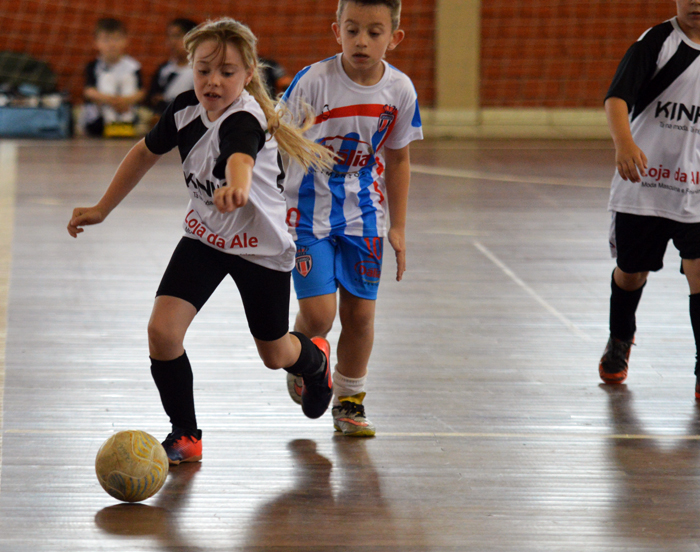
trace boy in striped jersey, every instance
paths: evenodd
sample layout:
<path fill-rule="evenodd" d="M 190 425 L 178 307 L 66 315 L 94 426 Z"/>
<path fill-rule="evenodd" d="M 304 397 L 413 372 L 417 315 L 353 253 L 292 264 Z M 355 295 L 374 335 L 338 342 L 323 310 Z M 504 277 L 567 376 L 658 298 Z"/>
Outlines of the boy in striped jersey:
<path fill-rule="evenodd" d="M 395 252 L 397 264 L 396 280 L 401 281 L 405 268 L 405 232 L 407 200 L 410 176 L 409 142 L 423 138 L 416 92 L 408 77 L 384 61 L 385 51 L 394 49 L 405 35 L 399 28 L 401 0 L 340 0 L 333 31 L 342 53 L 303 69 L 295 78 L 282 100 L 293 112 L 300 101 L 309 104 L 315 109 L 316 121 L 305 135 L 332 150 L 336 156 L 336 165 L 330 170 L 305 172 L 291 165 L 286 176 L 287 221 L 297 247 L 294 281 L 300 309 L 294 326 L 297 331 L 310 335 L 327 335 L 339 310 L 341 327 L 334 378 L 333 418 L 335 430 L 351 436 L 372 436 L 376 430 L 365 414 L 363 403 L 368 364 L 373 344 L 375 304 L 381 272 L 387 210 L 389 215 L 388 240 Z M 289 374 L 288 388 L 293 400 L 299 401 L 302 381 Z"/>
<path fill-rule="evenodd" d="M 650 271 L 660 271 L 668 241 L 672 239 L 682 258 L 681 270 L 687 277 L 690 289 L 690 316 L 696 343 L 700 343 L 700 160 L 700 107 L 698 100 L 700 84 L 700 3 L 696 0 L 676 0 L 677 16 L 646 31 L 628 51 L 619 66 L 605 100 L 605 108 L 616 151 L 617 171 L 613 178 L 609 206 L 613 214 L 610 235 L 611 250 L 618 263 L 612 274 L 610 310 L 610 337 L 599 365 L 599 375 L 604 382 L 612 384 L 623 382 L 627 376 L 628 360 L 636 329 L 635 313 Z M 696 380 L 696 398 L 700 398 L 700 386 Z M 696 359 L 696 376 L 700 375 L 700 365 Z"/>

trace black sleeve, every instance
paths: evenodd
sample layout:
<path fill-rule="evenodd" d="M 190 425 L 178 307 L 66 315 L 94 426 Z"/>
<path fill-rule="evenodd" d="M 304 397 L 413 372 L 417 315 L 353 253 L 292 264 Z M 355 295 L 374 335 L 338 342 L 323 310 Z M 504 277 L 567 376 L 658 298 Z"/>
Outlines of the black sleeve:
<path fill-rule="evenodd" d="M 139 69 L 136 71 L 137 83 L 139 90 L 143 89 L 143 80 L 142 71 L 143 70 Z"/>
<path fill-rule="evenodd" d="M 147 147 L 153 154 L 163 155 L 177 146 L 177 128 L 174 117 L 176 100 L 169 104 L 156 124 L 145 136 L 145 143 Z"/>
<path fill-rule="evenodd" d="M 264 147 L 266 137 L 265 132 L 259 122 L 251 113 L 241 111 L 232 114 L 221 125 L 219 134 L 220 142 L 220 155 L 213 172 L 214 177 L 224 180 L 225 176 L 225 168 L 228 158 L 235 153 L 244 153 L 251 156 L 255 160 L 259 151 Z"/>
<path fill-rule="evenodd" d="M 97 84 L 96 71 L 95 71 L 97 60 L 93 60 L 86 65 L 85 72 L 85 88 L 96 88 Z"/>
<path fill-rule="evenodd" d="M 665 22 L 652 28 L 638 41 L 629 48 L 619 65 L 610 87 L 606 95 L 605 100 L 611 97 L 623 99 L 628 104 L 628 111 L 631 111 L 637 100 L 641 91 L 651 80 L 655 72 L 659 53 L 665 41 L 673 31 L 673 25 L 669 22 Z"/>
<path fill-rule="evenodd" d="M 152 98 L 157 95 L 162 95 L 165 89 L 161 86 L 160 81 L 161 72 L 166 64 L 164 63 L 159 66 L 153 75 L 150 84 L 148 95 L 148 102 L 152 104 Z"/>

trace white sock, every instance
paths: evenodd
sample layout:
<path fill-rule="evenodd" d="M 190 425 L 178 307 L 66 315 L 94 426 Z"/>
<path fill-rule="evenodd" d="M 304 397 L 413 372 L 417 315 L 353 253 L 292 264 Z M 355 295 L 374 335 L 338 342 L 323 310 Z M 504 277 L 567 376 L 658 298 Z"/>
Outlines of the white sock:
<path fill-rule="evenodd" d="M 360 378 L 349 378 L 339 373 L 336 367 L 332 376 L 333 382 L 333 406 L 337 406 L 340 404 L 339 397 L 353 396 L 364 391 L 367 378 L 367 375 Z"/>

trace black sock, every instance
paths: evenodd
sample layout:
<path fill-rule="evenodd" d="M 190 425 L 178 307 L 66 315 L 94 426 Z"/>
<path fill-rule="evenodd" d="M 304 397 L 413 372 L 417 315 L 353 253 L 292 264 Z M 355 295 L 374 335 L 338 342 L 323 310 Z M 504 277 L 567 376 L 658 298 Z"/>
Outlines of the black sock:
<path fill-rule="evenodd" d="M 151 372 L 159 392 L 164 409 L 174 427 L 191 431 L 197 430 L 193 392 L 193 376 L 190 364 L 186 352 L 181 357 L 168 361 L 163 361 L 151 359 Z"/>
<path fill-rule="evenodd" d="M 617 285 L 613 276 L 611 284 L 612 292 L 610 302 L 610 332 L 613 337 L 623 341 L 632 341 L 636 330 L 636 318 L 635 314 L 646 282 L 638 289 L 633 291 L 628 291 L 624 290 Z"/>
<path fill-rule="evenodd" d="M 700 346 L 700 293 L 689 295 L 690 315 L 691 325 L 693 330 L 696 346 L 696 361 L 695 376 L 700 376 L 698 363 L 700 360 L 700 349 L 697 348 Z"/>
<path fill-rule="evenodd" d="M 294 365 L 284 369 L 288 372 L 312 378 L 317 375 L 322 375 L 325 368 L 325 356 L 317 346 L 306 336 L 298 332 L 289 332 L 298 338 L 301 344 L 301 351 L 298 359 Z"/>

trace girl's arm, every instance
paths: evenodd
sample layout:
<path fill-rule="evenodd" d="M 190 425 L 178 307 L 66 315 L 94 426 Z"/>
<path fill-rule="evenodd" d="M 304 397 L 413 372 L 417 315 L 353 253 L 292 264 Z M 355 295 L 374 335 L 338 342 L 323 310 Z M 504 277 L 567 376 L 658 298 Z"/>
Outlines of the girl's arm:
<path fill-rule="evenodd" d="M 385 148 L 385 159 L 386 163 L 385 180 L 390 220 L 390 226 L 388 237 L 390 243 L 396 254 L 397 267 L 396 280 L 401 281 L 406 265 L 406 254 L 405 235 L 408 195 L 410 180 L 410 164 L 409 145 L 397 150 Z"/>
<path fill-rule="evenodd" d="M 610 97 L 605 102 L 605 109 L 609 127 L 616 151 L 616 164 L 619 174 L 625 181 L 640 182 L 640 174 L 646 177 L 647 159 L 643 151 L 636 145 L 631 134 L 627 104 L 622 98 Z"/>
<path fill-rule="evenodd" d="M 242 207 L 247 203 L 252 182 L 252 176 L 255 160 L 248 154 L 237 152 L 230 156 L 227 161 L 225 169 L 226 186 L 217 189 L 214 193 L 214 204 L 221 213 L 231 212 L 238 208 Z"/>
<path fill-rule="evenodd" d="M 101 223 L 109 214 L 131 191 L 155 164 L 161 156 L 151 152 L 145 144 L 145 140 L 141 139 L 127 154 L 118 168 L 109 186 L 100 200 L 94 207 L 79 207 L 74 209 L 72 217 L 67 228 L 70 235 L 74 237 L 83 232 L 83 226 Z"/>

